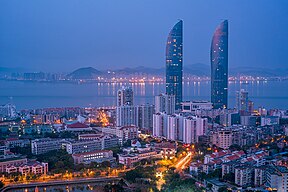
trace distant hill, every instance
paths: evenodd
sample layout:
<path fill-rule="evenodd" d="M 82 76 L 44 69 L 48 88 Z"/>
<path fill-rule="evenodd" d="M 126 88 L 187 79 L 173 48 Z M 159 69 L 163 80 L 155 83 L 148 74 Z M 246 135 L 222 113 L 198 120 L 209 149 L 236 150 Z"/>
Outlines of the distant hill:
<path fill-rule="evenodd" d="M 100 71 L 99 71 L 96 69 L 92 67 L 87 67 L 85 68 L 80 68 L 67 75 L 68 78 L 73 79 L 94 79 L 98 77 L 98 76 L 104 74 Z"/>
<path fill-rule="evenodd" d="M 153 68 L 140 66 L 138 67 L 128 67 L 120 69 L 114 70 L 110 70 L 100 71 L 92 67 L 80 68 L 67 75 L 68 78 L 73 79 L 94 79 L 102 75 L 108 74 L 108 71 L 111 73 L 112 72 L 117 75 L 154 75 L 165 76 L 165 67 L 159 68 Z M 229 75 L 237 76 L 238 75 L 257 76 L 268 77 L 283 76 L 287 76 L 288 72 L 288 68 L 270 68 L 252 67 L 245 66 L 241 67 L 229 67 Z M 184 65 L 183 71 L 185 75 L 206 76 L 210 76 L 211 72 L 210 66 L 202 63 L 196 63 L 192 64 Z"/>
<path fill-rule="evenodd" d="M 131 74 L 144 74 L 159 75 L 164 74 L 165 70 L 164 68 L 160 68 L 156 69 L 157 68 L 152 68 L 141 66 L 137 67 L 135 67 L 133 68 L 127 67 L 122 69 L 114 70 L 110 70 L 108 71 L 112 71 L 116 74 L 128 75 Z"/>

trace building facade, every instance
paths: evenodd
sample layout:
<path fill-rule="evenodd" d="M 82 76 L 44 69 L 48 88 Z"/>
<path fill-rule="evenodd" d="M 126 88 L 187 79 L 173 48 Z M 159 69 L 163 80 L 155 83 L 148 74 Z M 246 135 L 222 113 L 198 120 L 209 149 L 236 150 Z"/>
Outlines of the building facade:
<path fill-rule="evenodd" d="M 170 95 L 175 95 L 176 106 L 176 110 L 181 108 L 182 96 L 182 85 L 183 67 L 182 62 L 183 64 L 183 22 L 181 19 L 180 21 L 176 23 L 170 32 L 167 39 L 166 50 L 166 93 Z"/>
<path fill-rule="evenodd" d="M 74 154 L 73 153 L 72 157 L 74 161 L 74 164 L 81 164 L 79 163 L 90 164 L 92 162 L 103 163 L 101 162 L 108 161 L 113 161 L 116 159 L 114 158 L 113 157 L 113 152 L 110 150 L 98 150 L 94 151 L 84 153 Z"/>
<path fill-rule="evenodd" d="M 155 113 L 165 112 L 165 113 L 170 115 L 175 113 L 175 95 L 161 94 L 156 96 L 155 97 Z"/>
<path fill-rule="evenodd" d="M 46 153 L 53 150 L 58 150 L 62 148 L 62 144 L 65 143 L 65 140 L 61 139 L 53 139 L 47 138 L 43 138 L 41 139 L 36 139 L 31 141 L 31 148 L 32 154 L 33 154 L 37 155 Z"/>
<path fill-rule="evenodd" d="M 133 106 L 134 104 L 134 95 L 133 91 L 131 87 L 123 87 L 117 91 L 117 106 L 126 106 L 124 105 Z"/>
<path fill-rule="evenodd" d="M 248 112 L 249 110 L 248 106 L 249 102 L 248 97 L 248 92 L 243 89 L 240 89 L 242 90 L 236 92 L 236 109 L 239 111 Z"/>
<path fill-rule="evenodd" d="M 225 20 L 217 27 L 212 39 L 211 50 L 210 54 L 211 66 L 211 102 L 213 103 L 213 107 L 217 109 L 220 108 L 227 108 L 228 104 L 228 22 L 229 21 Z"/>

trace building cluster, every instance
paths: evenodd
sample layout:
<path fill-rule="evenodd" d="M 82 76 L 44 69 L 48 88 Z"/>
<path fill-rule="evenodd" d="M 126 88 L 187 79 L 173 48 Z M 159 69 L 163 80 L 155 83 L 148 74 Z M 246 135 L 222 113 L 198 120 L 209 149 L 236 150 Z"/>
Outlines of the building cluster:
<path fill-rule="evenodd" d="M 185 143 L 194 143 L 198 142 L 198 138 L 206 133 L 208 125 L 208 122 L 206 118 L 201 118 L 194 116 L 188 116 L 186 117 L 181 114 L 178 114 L 168 115 L 165 113 L 157 113 L 153 115 L 153 135 L 157 137 L 164 137 L 170 140 L 179 141 L 181 141 Z"/>
<path fill-rule="evenodd" d="M 33 174 L 40 175 L 49 173 L 48 172 L 48 163 L 40 162 L 33 160 L 28 160 L 26 157 L 12 153 L 6 146 L 0 146 L 0 172 L 3 173 L 9 173 L 7 174 L 16 173 L 21 173 L 22 175 Z"/>
<path fill-rule="evenodd" d="M 175 156 L 176 152 L 176 148 L 175 144 L 169 143 L 170 142 L 164 143 L 146 144 L 145 146 L 141 145 L 139 141 L 135 140 L 131 142 L 131 147 L 128 147 L 123 149 L 123 153 L 119 153 L 118 156 L 118 161 L 119 163 L 124 165 L 127 167 L 132 167 L 137 163 L 142 161 L 142 160 L 163 159 L 173 159 Z"/>
<path fill-rule="evenodd" d="M 32 154 L 33 154 L 37 155 L 46 153 L 50 151 L 63 149 L 67 151 L 68 154 L 73 154 L 89 152 L 97 150 L 101 150 L 116 147 L 118 147 L 120 143 L 119 142 L 119 138 L 113 135 L 105 134 L 100 133 L 102 134 L 79 134 L 79 138 L 78 140 L 68 139 L 56 139 L 48 138 L 36 139 L 31 141 L 31 148 Z"/>
<path fill-rule="evenodd" d="M 244 151 L 236 151 L 222 150 L 222 151 L 211 153 L 213 154 L 206 154 L 203 163 L 199 162 L 192 162 L 190 166 L 190 170 L 191 174 L 196 175 L 202 172 L 208 174 L 216 170 L 221 170 L 222 180 L 227 181 L 234 183 L 237 187 L 252 187 L 250 186 L 258 187 L 259 191 L 261 189 L 270 188 L 274 190 L 283 191 L 287 191 L 287 179 L 288 170 L 287 166 L 284 166 L 283 159 L 287 162 L 287 158 L 282 158 L 278 159 L 269 157 L 268 151 L 258 151 L 251 153 L 246 154 Z M 226 187 L 228 186 L 224 183 L 218 182 L 209 182 L 208 178 L 208 183 L 215 185 L 214 188 L 218 188 L 223 185 Z"/>
<path fill-rule="evenodd" d="M 18 116 L 17 115 L 16 107 L 15 105 L 11 103 L 8 103 L 4 105 L 0 105 L 0 121 L 3 120 L 1 121 L 12 119 Z"/>
<path fill-rule="evenodd" d="M 152 128 L 152 124 L 154 111 L 154 105 L 149 104 L 135 105 L 134 104 L 134 95 L 133 91 L 131 87 L 123 87 L 117 91 L 117 97 L 116 118 L 116 125 L 119 126 L 136 126 L 139 128 L 147 130 L 147 132 L 151 132 Z"/>

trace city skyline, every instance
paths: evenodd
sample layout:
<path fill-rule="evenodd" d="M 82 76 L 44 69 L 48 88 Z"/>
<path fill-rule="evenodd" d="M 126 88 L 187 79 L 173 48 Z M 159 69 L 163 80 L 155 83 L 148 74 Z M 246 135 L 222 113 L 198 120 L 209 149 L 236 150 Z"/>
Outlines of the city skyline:
<path fill-rule="evenodd" d="M 186 64 L 200 63 L 209 64 L 209 50 L 210 38 L 213 33 L 213 26 L 223 19 L 229 19 L 233 35 L 230 39 L 230 54 L 229 58 L 231 67 L 248 66 L 268 66 L 285 67 L 287 47 L 284 42 L 288 41 L 287 37 L 288 28 L 284 27 L 287 20 L 287 1 L 278 1 L 272 4 L 268 1 L 255 2 L 243 1 L 239 4 L 225 1 L 193 2 L 187 1 L 182 4 L 176 4 L 174 9 L 168 7 L 169 3 L 155 2 L 151 3 L 135 3 L 131 1 L 108 3 L 103 1 L 81 3 L 74 1 L 68 1 L 58 2 L 54 1 L 44 2 L 31 1 L 25 2 L 18 2 L 16 6 L 12 2 L 6 1 L 0 2 L 0 24 L 1 28 L 0 35 L 0 67 L 23 68 L 46 71 L 62 71 L 67 72 L 80 67 L 91 66 L 100 69 L 125 67 L 140 66 L 155 67 L 160 68 L 162 64 L 167 31 L 176 19 L 183 19 L 186 23 L 184 31 L 186 35 L 185 42 L 184 59 Z M 272 29 L 266 26 L 273 26 Z M 132 22 L 134 27 L 130 27 Z"/>
<path fill-rule="evenodd" d="M 108 192 L 151 191 L 155 192 L 182 191 L 200 192 L 271 191 L 288 192 L 288 90 L 288 69 L 286 62 L 288 35 L 288 0 L 277 0 L 272 5 L 271 0 L 253 1 L 244 0 L 238 3 L 226 0 L 188 1 L 163 0 L 153 1 L 84 0 L 14 1 L 2 0 L 0 4 L 0 179 L 0 191 L 6 192 L 25 191 L 59 191 Z"/>

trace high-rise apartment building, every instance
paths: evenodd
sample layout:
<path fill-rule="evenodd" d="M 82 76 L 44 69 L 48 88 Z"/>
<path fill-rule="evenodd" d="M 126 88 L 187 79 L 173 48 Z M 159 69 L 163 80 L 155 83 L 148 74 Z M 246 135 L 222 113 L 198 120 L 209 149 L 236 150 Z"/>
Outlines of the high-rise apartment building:
<path fill-rule="evenodd" d="M 248 108 L 249 103 L 248 96 L 248 92 L 243 89 L 240 89 L 242 90 L 236 92 L 236 109 L 239 111 L 248 112 L 249 110 L 249 106 Z"/>
<path fill-rule="evenodd" d="M 155 97 L 155 113 L 164 112 L 169 115 L 175 113 L 175 95 L 161 94 L 156 96 Z"/>
<path fill-rule="evenodd" d="M 122 88 L 117 91 L 117 106 L 125 106 L 123 105 L 132 106 L 134 103 L 134 95 L 133 91 L 131 87 L 125 87 L 123 86 Z"/>

